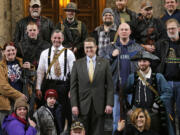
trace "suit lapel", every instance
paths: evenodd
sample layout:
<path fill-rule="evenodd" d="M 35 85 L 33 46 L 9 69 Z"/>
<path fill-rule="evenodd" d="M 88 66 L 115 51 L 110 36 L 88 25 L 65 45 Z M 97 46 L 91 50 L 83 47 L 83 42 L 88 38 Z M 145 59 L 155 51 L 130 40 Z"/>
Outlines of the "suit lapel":
<path fill-rule="evenodd" d="M 82 62 L 82 71 L 83 69 L 82 73 L 83 71 L 82 75 L 84 75 L 85 79 L 88 79 L 89 81 L 88 69 L 87 65 L 87 61 L 86 57 L 85 57 Z"/>
<path fill-rule="evenodd" d="M 93 80 L 94 81 L 96 76 L 99 71 L 101 66 L 101 62 L 99 57 L 96 57 L 96 64 L 94 73 Z"/>

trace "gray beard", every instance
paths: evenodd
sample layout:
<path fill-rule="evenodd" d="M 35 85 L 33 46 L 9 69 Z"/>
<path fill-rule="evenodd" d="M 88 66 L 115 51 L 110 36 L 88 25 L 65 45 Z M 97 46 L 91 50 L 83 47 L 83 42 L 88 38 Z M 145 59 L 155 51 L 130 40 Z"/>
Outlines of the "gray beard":
<path fill-rule="evenodd" d="M 178 32 L 173 35 L 172 35 L 167 32 L 169 38 L 171 39 L 175 39 L 179 37 L 179 33 Z"/>
<path fill-rule="evenodd" d="M 39 17 L 39 13 L 37 12 L 33 12 L 31 15 L 34 17 Z"/>

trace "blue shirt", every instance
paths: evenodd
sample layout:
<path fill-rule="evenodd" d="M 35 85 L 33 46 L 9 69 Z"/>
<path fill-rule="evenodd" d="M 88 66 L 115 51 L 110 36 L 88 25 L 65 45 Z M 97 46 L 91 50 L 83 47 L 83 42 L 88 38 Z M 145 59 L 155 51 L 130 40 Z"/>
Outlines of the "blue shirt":
<path fill-rule="evenodd" d="M 167 11 L 165 11 L 165 13 L 161 19 L 164 23 L 169 19 L 175 18 L 173 19 L 176 19 L 180 24 L 180 10 L 178 9 L 176 9 L 172 15 L 169 15 Z"/>
<path fill-rule="evenodd" d="M 89 63 L 92 58 L 93 64 L 93 66 L 95 70 L 96 62 L 96 55 L 94 56 L 91 58 L 87 56 L 86 55 L 87 61 L 87 67 L 89 70 Z"/>

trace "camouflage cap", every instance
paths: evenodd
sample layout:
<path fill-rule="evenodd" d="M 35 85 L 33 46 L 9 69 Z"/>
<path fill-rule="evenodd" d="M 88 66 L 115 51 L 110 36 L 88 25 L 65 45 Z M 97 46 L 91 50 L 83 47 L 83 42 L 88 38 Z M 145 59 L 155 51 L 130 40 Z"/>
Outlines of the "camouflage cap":
<path fill-rule="evenodd" d="M 77 4 L 73 3 L 75 2 L 71 2 L 67 4 L 66 8 L 64 8 L 64 11 L 70 11 L 79 12 L 79 10 L 77 8 Z"/>
<path fill-rule="evenodd" d="M 78 129 L 84 129 L 84 125 L 79 121 L 74 121 L 76 122 L 72 123 L 71 128 L 71 130 Z"/>
<path fill-rule="evenodd" d="M 135 55 L 136 56 L 131 57 L 131 61 L 137 61 L 141 59 L 146 59 L 152 61 L 153 60 L 157 61 L 155 60 L 159 61 L 160 60 L 157 56 L 150 53 L 146 51 L 141 51 L 139 52 Z"/>
<path fill-rule="evenodd" d="M 41 6 L 41 4 L 40 0 L 31 0 L 30 3 L 31 8 L 34 4 L 35 5 Z"/>

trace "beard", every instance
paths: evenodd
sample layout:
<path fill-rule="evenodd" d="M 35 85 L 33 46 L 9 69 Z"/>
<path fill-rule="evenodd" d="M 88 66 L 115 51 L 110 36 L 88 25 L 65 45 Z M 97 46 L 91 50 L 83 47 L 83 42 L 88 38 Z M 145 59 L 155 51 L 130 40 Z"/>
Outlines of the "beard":
<path fill-rule="evenodd" d="M 142 71 L 146 71 L 149 67 L 150 66 L 140 66 L 140 70 Z"/>
<path fill-rule="evenodd" d="M 40 15 L 37 11 L 33 11 L 35 12 L 32 12 L 31 16 L 35 17 L 39 17 Z"/>
<path fill-rule="evenodd" d="M 145 18 L 148 20 L 152 18 L 152 14 L 148 14 L 148 16 L 147 14 Z"/>
<path fill-rule="evenodd" d="M 105 20 L 104 25 L 109 26 L 113 24 L 114 23 L 110 21 L 106 21 Z"/>
<path fill-rule="evenodd" d="M 67 19 L 71 21 L 75 18 L 72 17 L 70 18 Z"/>
<path fill-rule="evenodd" d="M 126 7 L 126 5 L 120 5 L 117 7 L 118 11 L 123 11 Z"/>
<path fill-rule="evenodd" d="M 176 33 L 172 34 L 171 35 L 168 31 L 167 33 L 169 38 L 171 39 L 175 39 L 179 37 L 179 32 L 177 30 Z"/>

